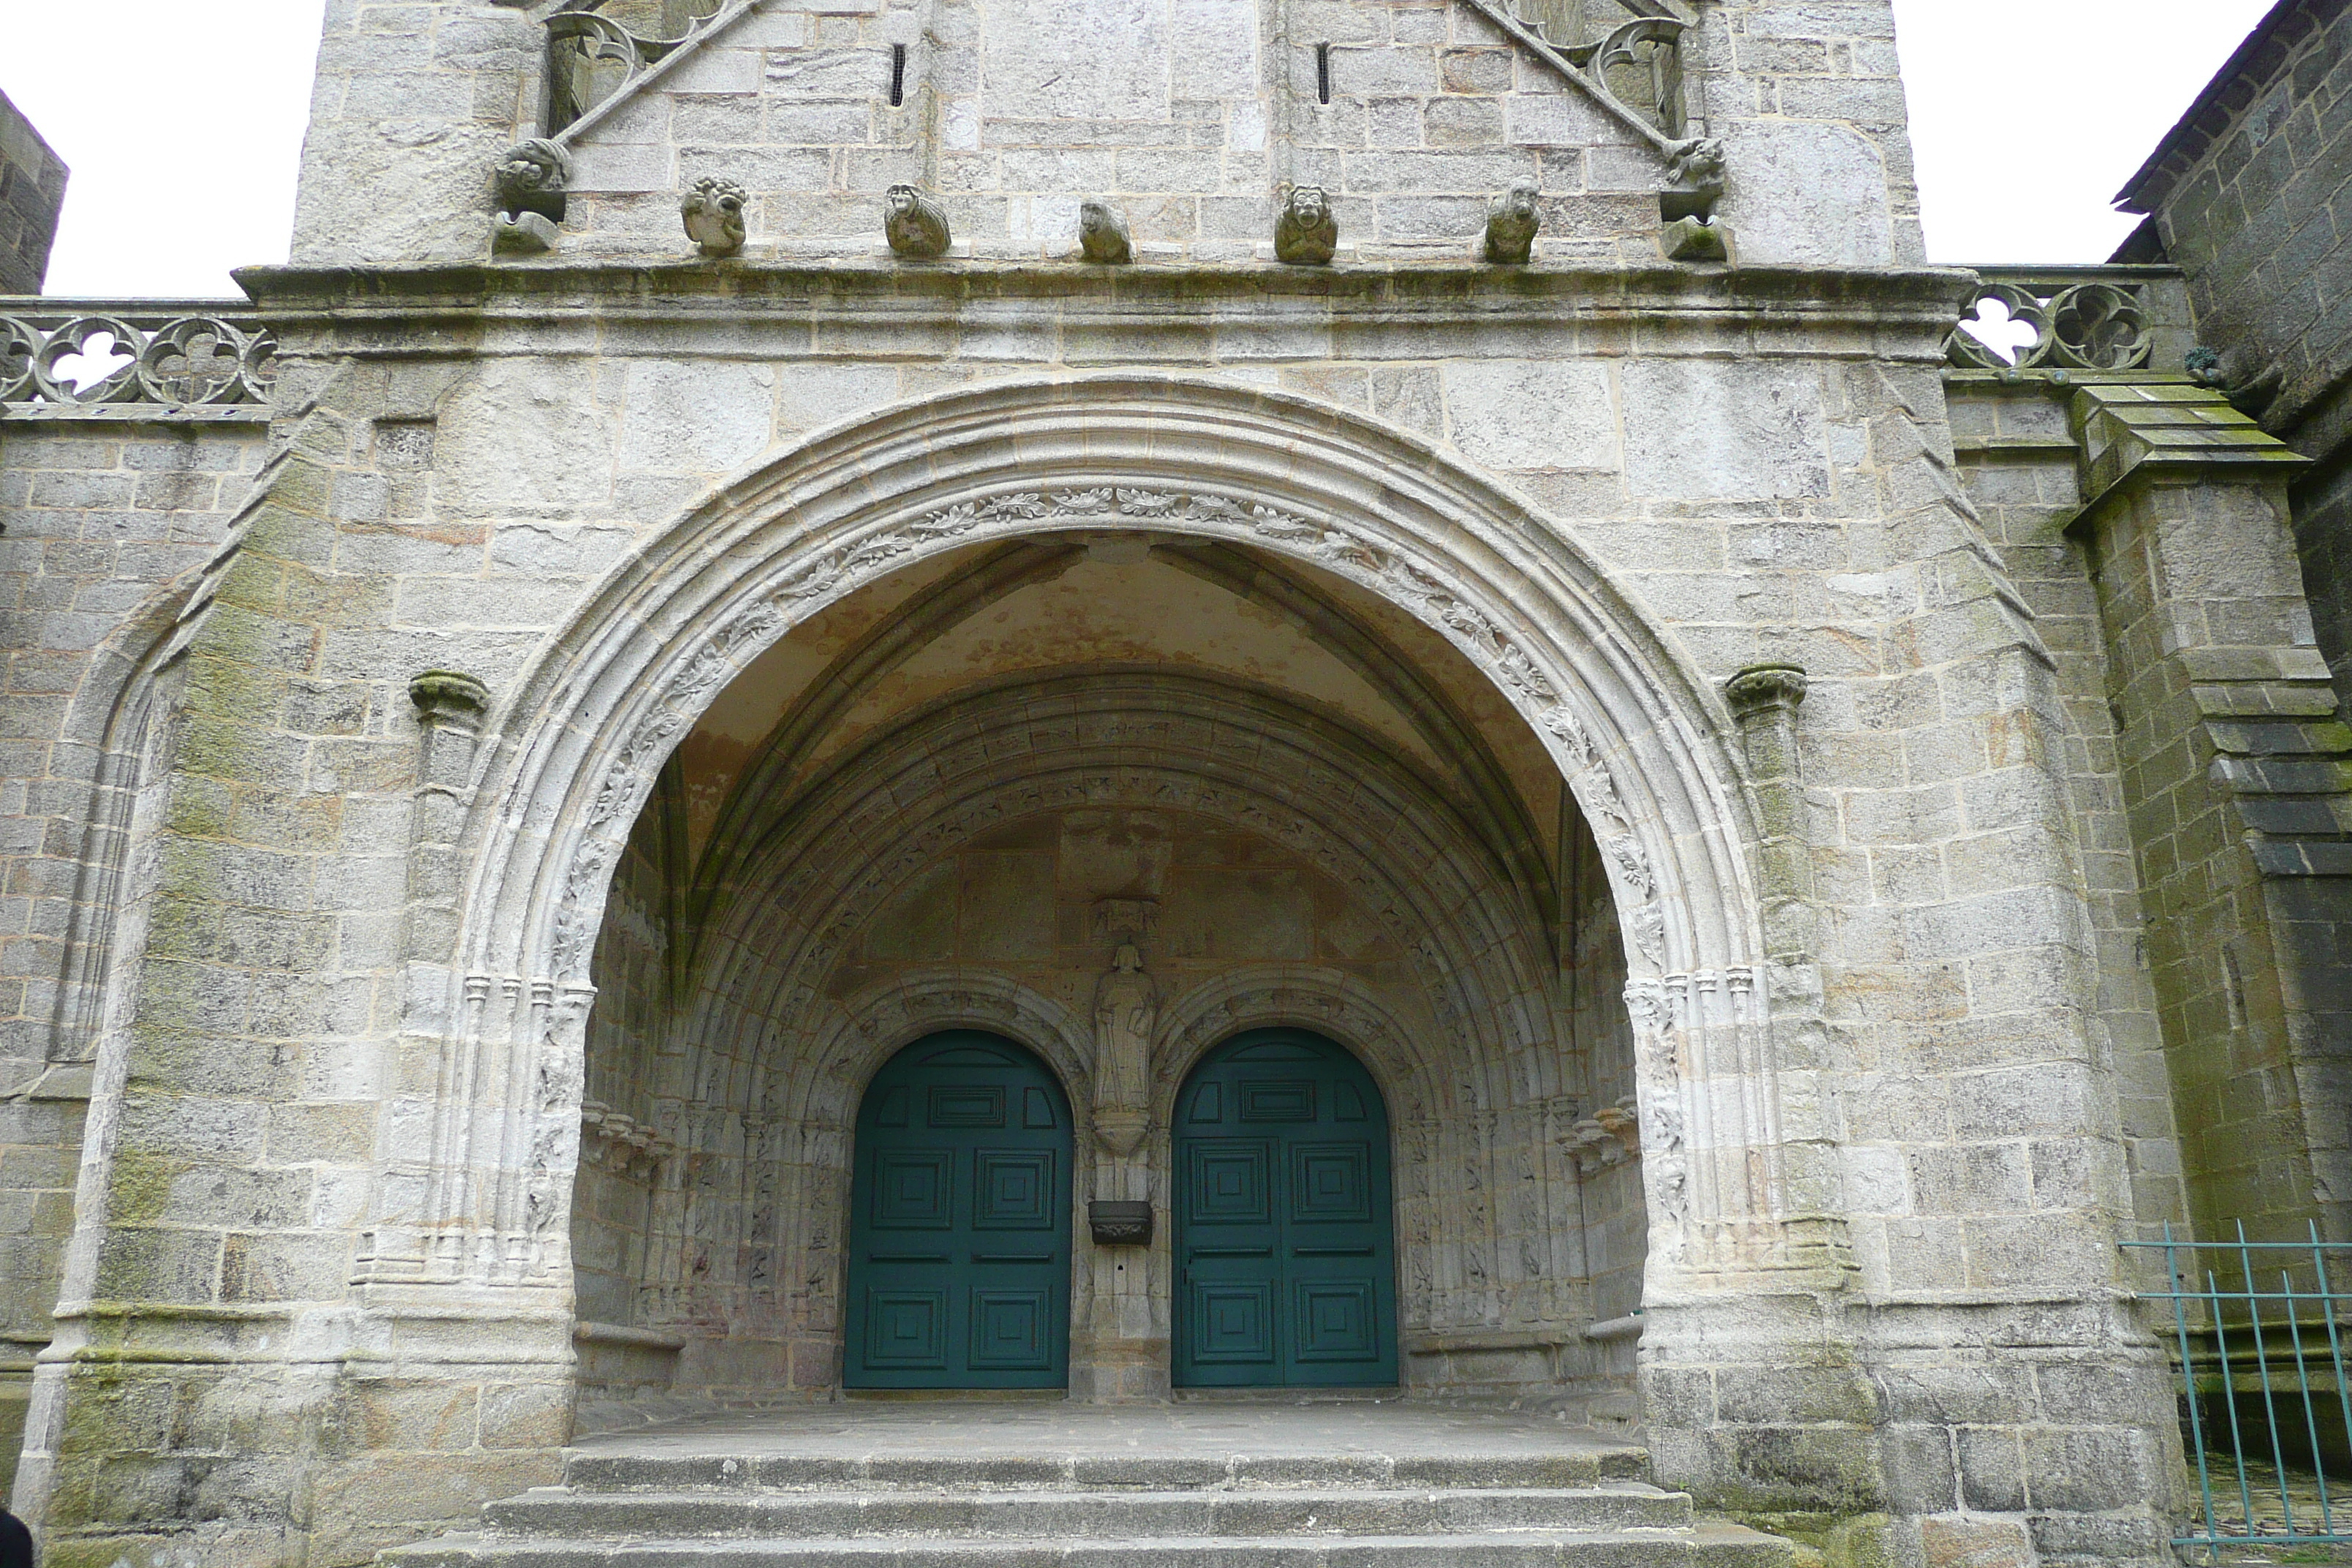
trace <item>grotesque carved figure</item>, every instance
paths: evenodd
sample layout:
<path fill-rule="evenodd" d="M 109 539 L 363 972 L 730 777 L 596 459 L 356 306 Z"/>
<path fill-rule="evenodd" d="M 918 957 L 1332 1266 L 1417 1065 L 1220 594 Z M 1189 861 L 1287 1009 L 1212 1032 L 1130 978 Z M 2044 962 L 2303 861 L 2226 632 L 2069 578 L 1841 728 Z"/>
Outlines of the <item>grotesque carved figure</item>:
<path fill-rule="evenodd" d="M 567 209 L 567 187 L 573 170 L 569 152 L 550 140 L 533 139 L 520 143 L 507 153 L 494 172 L 498 210 L 493 227 L 493 248 L 501 252 L 541 253 L 552 247 Z"/>
<path fill-rule="evenodd" d="M 1081 251 L 1087 261 L 1106 264 L 1124 264 L 1132 258 L 1132 248 L 1125 221 L 1118 212 L 1104 201 L 1089 197 L 1081 203 L 1079 215 Z"/>
<path fill-rule="evenodd" d="M 733 182 L 711 175 L 698 178 L 680 201 L 684 228 L 704 257 L 716 258 L 739 253 L 747 237 L 743 213 L 748 197 L 744 188 Z"/>
<path fill-rule="evenodd" d="M 1727 233 L 1713 222 L 1716 206 L 1726 192 L 1726 154 L 1722 142 L 1712 138 L 1696 138 L 1678 146 L 1669 170 L 1669 184 L 1660 194 L 1661 215 L 1665 226 L 1661 240 L 1669 258 L 1686 260 L 1722 260 L 1728 258 Z"/>
<path fill-rule="evenodd" d="M 565 218 L 567 184 L 573 170 L 569 152 L 550 140 L 533 139 L 520 143 L 507 153 L 495 173 L 499 209 L 507 213 L 533 212 L 560 223 Z"/>
<path fill-rule="evenodd" d="M 2219 392 L 2240 412 L 2258 419 L 2275 401 L 2284 383 L 2284 369 L 2274 363 L 2261 366 L 2249 374 L 2244 363 L 2251 358 L 2242 348 L 2226 356 L 2211 347 L 2200 345 L 2187 350 L 2183 365 L 2190 381 Z"/>
<path fill-rule="evenodd" d="M 1525 264 L 1530 259 L 1532 246 L 1539 227 L 1537 184 L 1531 180 L 1519 180 L 1490 205 L 1485 237 L 1485 259 L 1495 264 Z"/>
<path fill-rule="evenodd" d="M 886 236 L 892 250 L 901 257 L 918 259 L 934 259 L 945 254 L 952 241 L 946 215 L 934 199 L 909 184 L 891 185 L 886 195 Z"/>
<path fill-rule="evenodd" d="M 1286 196 L 1277 220 L 1274 245 L 1278 260 L 1294 265 L 1328 265 L 1336 251 L 1338 235 L 1336 220 L 1323 188 L 1309 185 L 1293 187 Z"/>
<path fill-rule="evenodd" d="M 1138 947 L 1124 942 L 1117 948 L 1112 969 L 1099 980 L 1097 992 L 1094 1121 L 1097 1138 L 1114 1153 L 1123 1157 L 1133 1154 L 1149 1128 L 1150 1042 L 1157 1014 L 1157 989 L 1144 969 Z"/>
<path fill-rule="evenodd" d="M 1692 204 L 1692 215 L 1711 217 L 1714 205 L 1726 190 L 1727 155 L 1722 141 L 1713 138 L 1696 138 L 1679 145 L 1669 169 L 1671 188 L 1668 194 L 1677 195 Z"/>

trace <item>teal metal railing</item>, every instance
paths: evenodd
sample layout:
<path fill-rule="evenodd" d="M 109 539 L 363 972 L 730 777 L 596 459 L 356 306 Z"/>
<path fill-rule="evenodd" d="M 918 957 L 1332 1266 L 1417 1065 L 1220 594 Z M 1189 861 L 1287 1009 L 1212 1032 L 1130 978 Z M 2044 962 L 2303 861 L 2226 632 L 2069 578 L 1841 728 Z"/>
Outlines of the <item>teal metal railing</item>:
<path fill-rule="evenodd" d="M 2346 1340 L 2352 1337 L 2352 1297 L 2338 1288 L 2352 1273 L 2342 1257 L 2352 1244 L 2322 1242 L 2314 1225 L 2307 1242 L 2250 1242 L 2240 1224 L 2234 1242 L 2203 1243 L 2175 1237 L 2168 1225 L 2162 1240 L 2124 1243 L 2126 1247 L 2163 1250 L 2169 1289 L 2142 1291 L 2143 1298 L 2171 1301 L 2183 1430 L 2202 1514 L 2173 1539 L 2176 1547 L 2203 1550 L 2217 1563 L 2226 1549 L 2352 1542 L 2352 1383 L 2346 1378 Z"/>

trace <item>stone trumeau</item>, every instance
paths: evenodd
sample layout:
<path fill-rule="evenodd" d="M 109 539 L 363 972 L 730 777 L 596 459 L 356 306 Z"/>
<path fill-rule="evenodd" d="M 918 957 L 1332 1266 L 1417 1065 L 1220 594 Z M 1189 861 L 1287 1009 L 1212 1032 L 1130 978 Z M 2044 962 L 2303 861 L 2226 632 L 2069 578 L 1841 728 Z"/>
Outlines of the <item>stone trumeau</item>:
<path fill-rule="evenodd" d="M 289 265 L 241 272 L 249 305 L 0 301 L 0 564 L 10 595 L 0 764 L 0 1402 L 28 1412 L 14 1496 L 59 1568 L 648 1560 L 842 1563 L 1140 1528 L 1101 1561 L 1382 1562 L 1792 1561 L 1791 1549 L 1622 1483 L 1642 1478 L 1858 1568 L 2169 1563 L 2181 1469 L 2173 1384 L 2129 1244 L 2260 1195 L 2211 1128 L 2270 1124 L 2303 1207 L 2347 1154 L 2265 1100 L 2290 1069 L 2324 1102 L 2337 1016 L 2325 966 L 2352 795 L 2282 518 L 2293 456 L 2179 370 L 2179 279 L 2161 268 L 1987 279 L 1924 264 L 1889 0 L 330 0 Z M 1225 1429 L 1177 1396 L 1386 1383 L 1403 1402 L 1318 1406 L 1315 1459 L 1021 1451 L 995 1469 L 1055 1495 L 935 1496 L 975 1455 L 803 1471 L 811 1431 L 965 1430 L 909 1394 L 1063 1388 L 1106 1449 Z"/>

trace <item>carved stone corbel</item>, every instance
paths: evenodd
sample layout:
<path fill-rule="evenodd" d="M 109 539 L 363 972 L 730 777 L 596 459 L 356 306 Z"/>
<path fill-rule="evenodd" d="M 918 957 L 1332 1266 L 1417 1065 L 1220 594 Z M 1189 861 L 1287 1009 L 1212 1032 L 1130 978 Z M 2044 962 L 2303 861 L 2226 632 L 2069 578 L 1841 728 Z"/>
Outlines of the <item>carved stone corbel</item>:
<path fill-rule="evenodd" d="M 1728 258 L 1728 230 L 1714 222 L 1715 210 L 1727 190 L 1726 154 L 1723 143 L 1715 138 L 1695 138 L 1679 145 L 1669 171 L 1669 184 L 1661 192 L 1662 245 L 1669 259 L 1690 261 L 1723 261 Z"/>
<path fill-rule="evenodd" d="M 937 259 L 946 255 L 953 240 L 946 214 L 935 199 L 909 184 L 891 185 L 886 195 L 885 233 L 889 247 L 900 257 L 911 259 Z"/>
<path fill-rule="evenodd" d="M 492 247 L 495 253 L 529 255 L 547 252 L 554 247 L 568 208 L 568 184 L 574 171 L 571 153 L 551 139 L 534 138 L 518 144 L 504 156 L 494 174 L 498 210 L 493 221 Z"/>
<path fill-rule="evenodd" d="M 1132 246 L 1125 220 L 1116 208 L 1099 198 L 1087 198 L 1081 203 L 1079 215 L 1081 255 L 1086 261 L 1108 265 L 1126 264 L 1132 259 Z"/>
<path fill-rule="evenodd" d="M 715 260 L 740 253 L 746 239 L 745 209 L 749 195 L 742 185 L 721 177 L 707 175 L 698 179 L 681 199 L 681 216 L 685 230 L 704 258 Z"/>
<path fill-rule="evenodd" d="M 1337 223 L 1326 193 L 1320 186 L 1304 185 L 1292 188 L 1284 199 L 1276 227 L 1275 249 L 1277 259 L 1290 265 L 1327 265 L 1334 258 L 1338 242 Z"/>
<path fill-rule="evenodd" d="M 1538 187 L 1532 180 L 1519 180 L 1491 203 L 1485 230 L 1484 259 L 1496 265 L 1524 265 L 1529 261 L 1540 222 L 1538 205 Z"/>
<path fill-rule="evenodd" d="M 1761 665 L 1742 669 L 1727 682 L 1724 691 L 1741 727 L 1752 770 L 1759 779 L 1794 777 L 1797 771 L 1795 714 L 1808 693 L 1809 684 L 1804 669 L 1795 665 Z"/>
<path fill-rule="evenodd" d="M 462 791 L 467 779 L 477 740 L 489 704 L 489 691 L 478 679 L 457 671 L 426 670 L 411 679 L 410 696 L 419 716 L 421 738 L 420 787 Z"/>

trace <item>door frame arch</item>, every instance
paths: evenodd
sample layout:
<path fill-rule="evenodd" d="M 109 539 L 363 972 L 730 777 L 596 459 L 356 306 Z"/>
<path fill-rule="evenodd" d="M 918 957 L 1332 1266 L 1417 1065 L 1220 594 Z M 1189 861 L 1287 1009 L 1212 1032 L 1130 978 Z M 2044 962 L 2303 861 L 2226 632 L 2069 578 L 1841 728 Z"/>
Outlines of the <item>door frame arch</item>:
<path fill-rule="evenodd" d="M 534 1092 L 509 1112 L 438 1106 L 415 1205 L 379 1208 L 370 1226 L 370 1255 L 412 1278 L 550 1284 L 568 1268 L 568 1215 L 589 963 L 614 862 L 661 763 L 724 684 L 802 619 L 901 565 L 994 539 L 1127 531 L 1219 540 L 1307 562 L 1386 598 L 1455 644 L 1529 723 L 1601 837 L 1627 942 L 1650 1206 L 1652 1294 L 1717 1290 L 1734 1275 L 1790 1268 L 1792 1237 L 1753 858 L 1759 838 L 1723 701 L 1555 521 L 1427 442 L 1328 405 L 1213 380 L 1118 373 L 995 383 L 852 417 L 722 485 L 620 564 L 497 703 L 477 755 L 457 933 L 442 984 L 411 987 L 407 1026 L 455 1057 L 478 1052 L 509 1065 L 504 1080 Z"/>

